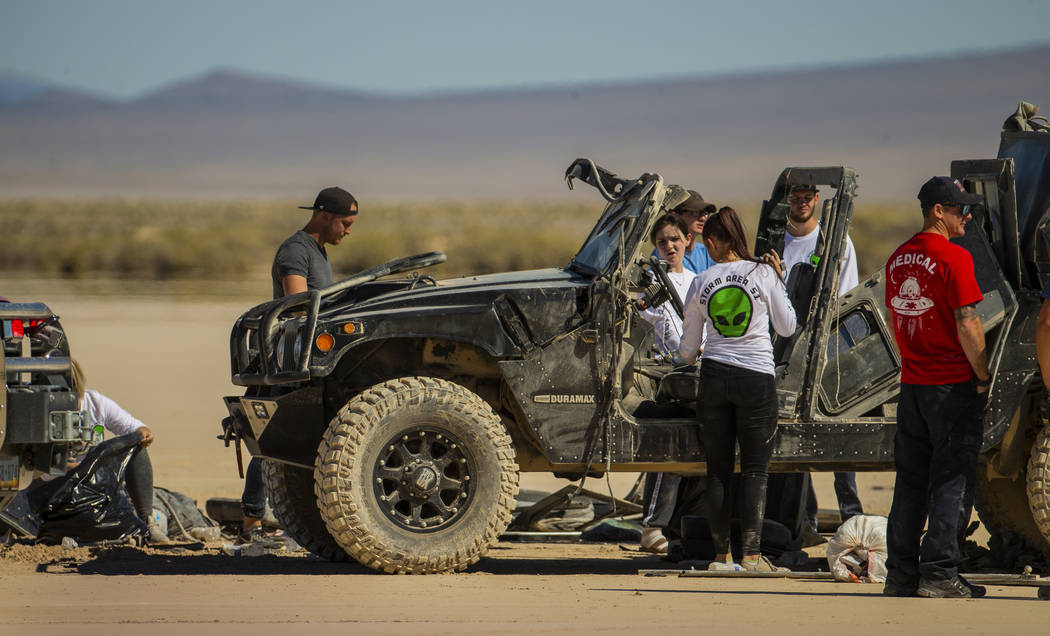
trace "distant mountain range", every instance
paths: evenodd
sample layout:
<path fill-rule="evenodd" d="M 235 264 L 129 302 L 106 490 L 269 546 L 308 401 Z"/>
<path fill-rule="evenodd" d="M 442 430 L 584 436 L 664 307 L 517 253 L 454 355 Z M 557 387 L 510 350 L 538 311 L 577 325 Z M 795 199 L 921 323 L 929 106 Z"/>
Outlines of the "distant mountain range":
<path fill-rule="evenodd" d="M 670 181 L 696 188 L 713 200 L 758 200 L 767 194 L 780 169 L 789 165 L 852 165 L 860 172 L 860 195 L 867 199 L 911 199 L 926 176 L 947 172 L 951 159 L 995 156 L 1001 124 L 1022 99 L 1050 108 L 1050 45 L 1009 51 L 792 70 L 567 86 L 408 95 L 372 94 L 226 70 L 177 82 L 133 100 L 119 101 L 51 85 L 9 73 L 0 73 L 0 196 L 245 197 L 310 199 L 320 186 L 342 184 L 362 200 L 437 198 L 478 199 L 570 197 L 561 180 L 563 170 L 575 157 L 586 156 L 624 176 L 657 171 Z"/>

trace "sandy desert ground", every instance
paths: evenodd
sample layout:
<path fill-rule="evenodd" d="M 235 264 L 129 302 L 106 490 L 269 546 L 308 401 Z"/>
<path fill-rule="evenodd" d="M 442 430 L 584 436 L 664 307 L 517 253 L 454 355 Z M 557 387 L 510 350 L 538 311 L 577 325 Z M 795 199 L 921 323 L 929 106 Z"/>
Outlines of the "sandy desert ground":
<path fill-rule="evenodd" d="M 881 586 L 793 580 L 711 579 L 638 576 L 637 570 L 672 566 L 660 559 L 611 544 L 583 545 L 501 543 L 479 564 L 463 574 L 417 577 L 377 575 L 358 565 L 330 564 L 302 556 L 227 557 L 216 549 L 201 551 L 115 549 L 101 552 L 80 548 L 62 553 L 25 546 L 0 558 L 0 634 L 248 634 L 283 633 L 426 634 L 573 634 L 637 632 L 671 634 L 719 633 L 834 634 L 975 634 L 1027 628 L 1041 634 L 1050 620 L 1050 605 L 1036 600 L 1035 589 L 991 586 L 988 599 L 978 600 L 891 599 L 880 597 Z M 238 393 L 228 377 L 228 330 L 234 319 L 254 301 L 251 297 L 76 296 L 23 282 L 9 283 L 2 293 L 18 300 L 44 300 L 60 315 L 92 386 L 107 394 L 154 429 L 157 440 L 151 450 L 157 485 L 186 493 L 202 502 L 212 496 L 238 497 L 241 488 L 232 451 L 215 439 L 224 410 L 220 397 Z M 861 496 L 869 512 L 886 514 L 891 496 L 892 474 L 861 474 Z M 565 483 L 544 475 L 523 475 L 522 487 L 553 489 Z M 825 507 L 835 501 L 829 475 L 818 477 L 818 494 Z M 633 480 L 619 475 L 612 485 L 622 495 Z"/>

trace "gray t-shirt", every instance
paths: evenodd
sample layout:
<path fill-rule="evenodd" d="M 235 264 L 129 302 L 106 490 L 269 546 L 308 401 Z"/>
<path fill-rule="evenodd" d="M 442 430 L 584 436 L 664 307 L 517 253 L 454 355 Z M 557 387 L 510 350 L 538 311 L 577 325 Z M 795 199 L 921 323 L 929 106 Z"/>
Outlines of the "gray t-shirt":
<path fill-rule="evenodd" d="M 300 230 L 283 242 L 277 251 L 272 267 L 273 298 L 277 299 L 284 296 L 282 280 L 287 275 L 298 275 L 306 278 L 308 290 L 314 290 L 330 286 L 333 282 L 332 269 L 325 250 L 310 235 Z"/>

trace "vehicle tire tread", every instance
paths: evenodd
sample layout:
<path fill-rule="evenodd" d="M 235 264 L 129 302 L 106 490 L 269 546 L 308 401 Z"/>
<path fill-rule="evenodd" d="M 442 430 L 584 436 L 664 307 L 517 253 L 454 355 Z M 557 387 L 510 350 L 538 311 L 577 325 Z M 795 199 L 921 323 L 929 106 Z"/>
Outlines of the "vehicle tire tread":
<path fill-rule="evenodd" d="M 315 470 L 315 491 L 321 515 L 334 539 L 349 554 L 366 566 L 389 573 L 437 573 L 463 570 L 478 561 L 509 525 L 518 489 L 518 469 L 511 439 L 499 418 L 482 399 L 462 386 L 438 378 L 418 376 L 393 379 L 374 386 L 352 398 L 332 420 L 319 445 Z M 468 546 L 461 546 L 449 552 L 435 555 L 416 555 L 392 550 L 381 544 L 370 531 L 355 503 L 347 497 L 351 468 L 360 451 L 365 445 L 370 432 L 388 415 L 411 404 L 419 404 L 427 400 L 452 410 L 479 425 L 494 448 L 500 467 L 499 503 L 489 516 L 484 532 L 474 537 Z"/>

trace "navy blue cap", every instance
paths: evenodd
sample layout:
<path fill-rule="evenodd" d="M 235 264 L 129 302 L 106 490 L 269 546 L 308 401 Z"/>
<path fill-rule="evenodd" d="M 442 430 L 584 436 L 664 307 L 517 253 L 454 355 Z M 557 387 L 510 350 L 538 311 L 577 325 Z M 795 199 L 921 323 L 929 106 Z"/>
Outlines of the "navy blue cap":
<path fill-rule="evenodd" d="M 938 176 L 930 179 L 922 186 L 918 194 L 918 198 L 923 208 L 931 208 L 934 204 L 961 205 L 974 205 L 983 202 L 983 196 L 967 192 L 959 180 L 944 176 Z"/>

